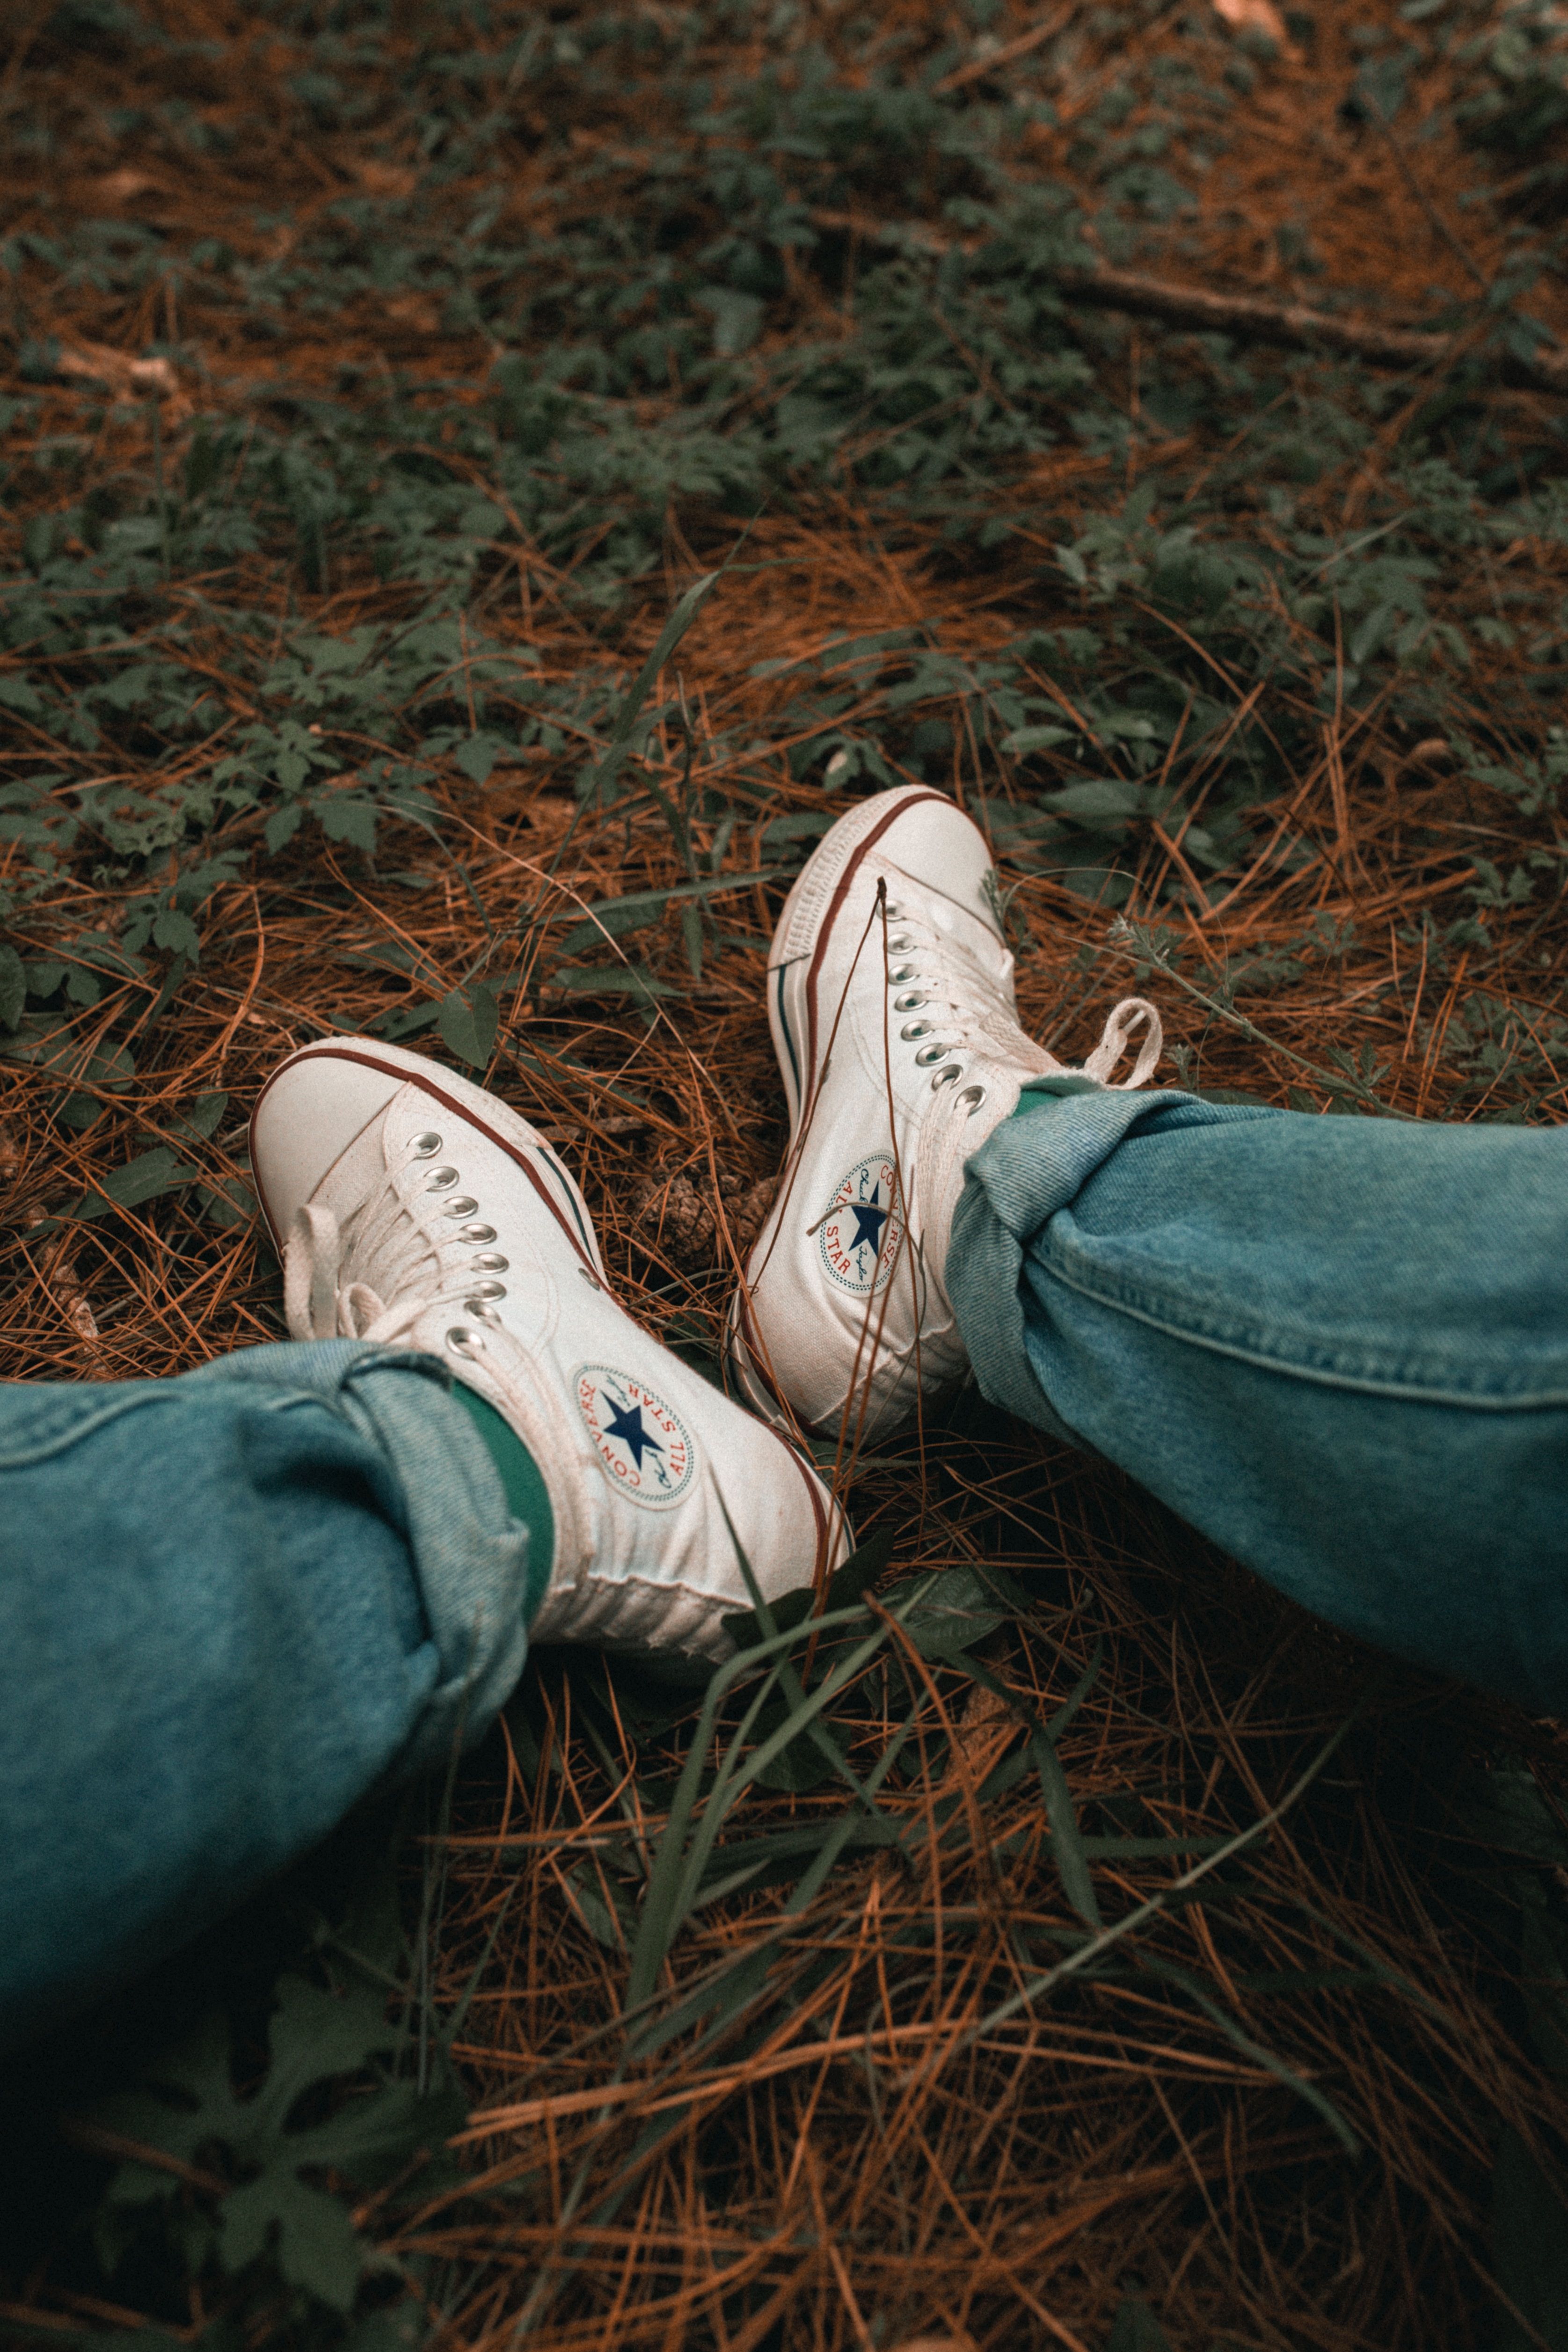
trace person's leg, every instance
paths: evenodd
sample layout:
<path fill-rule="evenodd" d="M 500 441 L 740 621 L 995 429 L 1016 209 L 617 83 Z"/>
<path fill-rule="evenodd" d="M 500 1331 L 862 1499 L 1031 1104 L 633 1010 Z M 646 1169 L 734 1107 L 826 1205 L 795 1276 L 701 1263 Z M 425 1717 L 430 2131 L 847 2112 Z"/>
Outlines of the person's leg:
<path fill-rule="evenodd" d="M 174 1948 L 316 1842 L 380 1779 L 438 1760 L 491 1718 L 521 1669 L 527 1618 L 551 1565 L 514 1515 L 490 1451 L 436 1364 L 397 1349 L 344 1340 L 252 1349 L 178 1379 L 112 1385 L 0 1385 L 0 2035 L 4 2047 Z"/>
<path fill-rule="evenodd" d="M 1115 1461 L 1208 1536 L 1309 1609 L 1393 1652 L 1551 1710 L 1568 1705 L 1568 1132 L 1302 1115 L 1212 1104 L 1178 1095 L 1133 1097 L 1049 1076 L 1036 1081 L 971 1161 L 955 1217 L 946 1281 L 978 1382 L 988 1398 Z"/>
<path fill-rule="evenodd" d="M 174 1381 L 86 1387 L 0 1387 L 0 2040 L 15 2038 L 172 1948 L 323 1835 L 380 1779 L 438 1762 L 486 1725 L 517 1677 L 528 1635 L 717 1660 L 732 1654 L 727 1615 L 831 1572 L 848 1547 L 841 1514 L 803 1456 L 739 1411 L 634 1322 L 610 1293 L 582 1195 L 535 1129 L 475 1085 L 373 1038 L 306 1047 L 274 1073 L 252 1122 L 252 1166 L 283 1266 L 291 1345 L 250 1349 Z"/>
<path fill-rule="evenodd" d="M 1159 1016 L 1140 998 L 1117 1005 L 1082 1071 L 1071 1072 L 1019 1025 L 998 882 L 983 834 L 940 792 L 911 786 L 871 797 L 838 822 L 806 862 L 780 917 L 769 955 L 768 1011 L 791 1122 L 785 1172 L 731 1311 L 732 1374 L 760 1410 L 834 1433 L 847 1452 L 881 1440 L 972 1370 L 987 1398 L 1114 1459 L 1240 1559 L 1314 1610 L 1386 1647 L 1551 1708 L 1568 1706 L 1568 1144 L 1563 1132 L 1305 1116 L 1133 1092 L 1156 1066 Z M 1139 1048 L 1124 1087 L 1106 1083 L 1134 1039 Z"/>

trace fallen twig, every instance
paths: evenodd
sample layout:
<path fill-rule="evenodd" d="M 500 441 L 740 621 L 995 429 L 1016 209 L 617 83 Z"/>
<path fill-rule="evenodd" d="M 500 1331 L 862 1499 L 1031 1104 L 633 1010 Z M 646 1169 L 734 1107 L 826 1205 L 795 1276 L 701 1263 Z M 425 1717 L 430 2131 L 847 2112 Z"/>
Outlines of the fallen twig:
<path fill-rule="evenodd" d="M 1376 366 L 1404 370 L 1446 368 L 1461 356 L 1484 356 L 1510 383 L 1559 393 L 1568 390 L 1568 354 L 1539 352 L 1528 356 L 1473 341 L 1471 329 L 1454 334 L 1368 324 L 1307 307 L 1177 283 L 1098 264 L 1092 268 L 1063 266 L 1055 274 L 1061 293 L 1075 301 L 1162 320 L 1169 325 L 1300 349 L 1324 349 Z M 957 243 L 915 225 L 883 224 L 859 215 L 817 211 L 811 217 L 821 227 L 851 231 L 867 241 L 945 254 Z"/>

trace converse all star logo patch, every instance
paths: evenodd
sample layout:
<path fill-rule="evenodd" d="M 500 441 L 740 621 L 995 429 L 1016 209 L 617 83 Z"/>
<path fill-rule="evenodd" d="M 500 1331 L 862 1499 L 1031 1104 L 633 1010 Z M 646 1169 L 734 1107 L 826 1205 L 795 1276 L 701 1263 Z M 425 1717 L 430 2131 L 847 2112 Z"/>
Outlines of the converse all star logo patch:
<path fill-rule="evenodd" d="M 904 1230 L 897 1204 L 897 1177 L 891 1155 L 877 1152 L 856 1162 L 837 1185 L 817 1229 L 821 1262 L 829 1277 L 842 1289 L 863 1297 L 884 1288 L 896 1262 Z"/>
<path fill-rule="evenodd" d="M 643 1507 L 664 1507 L 678 1502 L 691 1486 L 695 1451 L 685 1425 L 662 1395 L 644 1382 L 605 1364 L 580 1364 L 571 1376 L 576 1402 L 612 1486 Z"/>

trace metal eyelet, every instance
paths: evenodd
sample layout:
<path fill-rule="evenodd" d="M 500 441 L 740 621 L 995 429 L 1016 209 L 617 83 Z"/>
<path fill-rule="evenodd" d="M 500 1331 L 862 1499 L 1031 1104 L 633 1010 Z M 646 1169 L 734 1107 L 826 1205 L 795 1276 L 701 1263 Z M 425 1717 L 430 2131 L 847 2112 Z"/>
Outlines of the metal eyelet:
<path fill-rule="evenodd" d="M 921 1048 L 915 1056 L 916 1066 L 923 1068 L 928 1068 L 944 1058 L 952 1050 L 946 1043 L 934 1043 Z"/>
<path fill-rule="evenodd" d="M 898 985 L 906 982 L 917 977 L 916 967 L 910 965 L 904 965 L 895 969 L 889 968 L 888 978 L 889 985 Z"/>
<path fill-rule="evenodd" d="M 900 1033 L 903 1040 L 908 1042 L 927 1036 L 931 1034 L 933 1024 L 929 1021 L 918 1020 L 905 1024 Z"/>
<path fill-rule="evenodd" d="M 888 941 L 888 952 L 893 953 L 903 953 L 912 951 L 915 942 L 910 938 L 901 938 Z"/>
<path fill-rule="evenodd" d="M 968 1106 L 967 1116 L 972 1117 L 974 1113 L 986 1100 L 986 1089 L 980 1085 L 970 1085 L 955 1099 Z"/>
<path fill-rule="evenodd" d="M 915 1010 L 926 1003 L 927 998 L 921 992 L 911 991 L 894 1000 L 894 1010 L 897 1012 L 907 1012 Z"/>
<path fill-rule="evenodd" d="M 464 1301 L 465 1312 L 494 1327 L 498 1325 L 499 1319 L 493 1307 L 484 1297 L 469 1297 Z"/>
<path fill-rule="evenodd" d="M 903 910 L 900 905 L 890 903 L 885 908 L 886 918 L 890 923 L 899 921 L 903 917 Z"/>
<path fill-rule="evenodd" d="M 482 1335 L 460 1325 L 450 1328 L 446 1335 L 446 1346 L 452 1351 L 466 1357 L 483 1351 L 485 1342 Z"/>
<path fill-rule="evenodd" d="M 936 1072 L 931 1082 L 933 1092 L 953 1083 L 962 1075 L 961 1066 L 955 1063 L 946 1066 Z"/>
<path fill-rule="evenodd" d="M 456 1237 L 461 1242 L 475 1245 L 487 1244 L 497 1239 L 496 1228 L 485 1223 L 476 1223 L 463 1228 Z M 459 1205 L 454 1202 L 448 1210 L 449 1214 L 459 1214 Z M 462 1213 L 466 1213 L 474 1208 L 474 1202 L 469 1202 Z"/>
<path fill-rule="evenodd" d="M 433 1192 L 446 1189 L 459 1181 L 459 1171 L 449 1165 L 434 1170 L 430 1174 L 426 1189 Z"/>
<path fill-rule="evenodd" d="M 587 1265 L 581 1265 L 579 1269 L 580 1276 L 589 1286 L 597 1291 L 603 1291 L 604 1286 L 598 1275 Z"/>
<path fill-rule="evenodd" d="M 497 1274 L 508 1270 L 509 1262 L 506 1256 L 498 1253 L 486 1251 L 476 1256 L 473 1261 L 473 1270 L 491 1274 Z"/>
<path fill-rule="evenodd" d="M 475 1301 L 495 1300 L 505 1297 L 507 1294 L 506 1286 L 496 1280 L 485 1280 L 475 1285 L 472 1293 L 465 1302 L 468 1312 L 478 1312 Z"/>
<path fill-rule="evenodd" d="M 410 1147 L 411 1156 L 417 1159 L 426 1159 L 434 1156 L 442 1150 L 443 1138 L 433 1131 L 427 1131 L 414 1137 Z"/>
<path fill-rule="evenodd" d="M 444 1213 L 447 1217 L 457 1218 L 473 1216 L 478 1208 L 476 1199 L 465 1196 L 447 1202 Z"/>

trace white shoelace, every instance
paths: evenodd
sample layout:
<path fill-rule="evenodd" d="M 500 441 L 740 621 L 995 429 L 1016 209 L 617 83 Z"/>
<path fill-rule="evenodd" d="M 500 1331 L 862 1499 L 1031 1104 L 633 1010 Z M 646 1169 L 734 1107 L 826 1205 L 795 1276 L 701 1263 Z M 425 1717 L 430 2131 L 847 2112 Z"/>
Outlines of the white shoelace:
<path fill-rule="evenodd" d="M 474 1256 L 474 1243 L 496 1238 L 486 1226 L 443 1232 L 439 1223 L 451 1213 L 441 1194 L 422 1190 L 401 1199 L 390 1173 L 382 1173 L 379 1193 L 347 1203 L 330 1197 L 331 1181 L 297 1213 L 284 1249 L 285 1306 L 290 1329 L 316 1338 L 350 1337 L 384 1343 L 401 1339 L 432 1307 L 446 1302 L 487 1323 L 495 1319 L 489 1300 L 505 1293 L 487 1275 L 505 1261 Z M 375 1283 L 362 1278 L 373 1267 Z"/>
<path fill-rule="evenodd" d="M 933 1090 L 956 1083 L 967 1071 L 958 1056 L 983 1055 L 1037 1064 L 1040 1074 L 1082 1075 L 1118 1090 L 1135 1089 L 1152 1076 L 1163 1048 L 1163 1025 L 1155 1006 L 1139 996 L 1122 999 L 1106 1017 L 1099 1045 L 1082 1066 L 1068 1065 L 1025 1035 L 1003 991 L 959 942 L 943 940 L 918 919 L 890 907 L 888 913 L 888 984 L 892 991 L 892 1034 L 900 1045 L 914 1046 L 916 1065 L 934 1069 Z M 1117 1081 L 1112 1076 L 1141 1026 L 1144 1030 L 1131 1075 Z M 964 967 L 963 992 L 955 987 L 956 966 Z"/>

